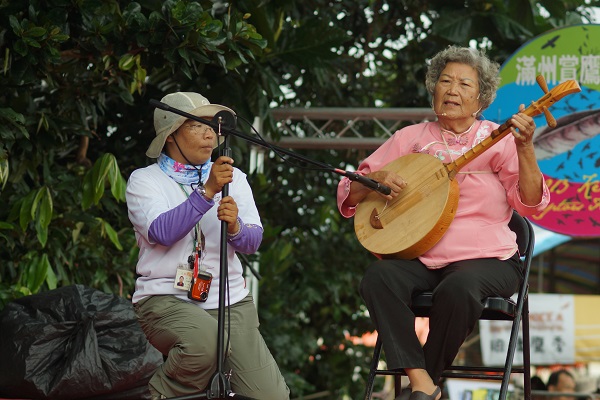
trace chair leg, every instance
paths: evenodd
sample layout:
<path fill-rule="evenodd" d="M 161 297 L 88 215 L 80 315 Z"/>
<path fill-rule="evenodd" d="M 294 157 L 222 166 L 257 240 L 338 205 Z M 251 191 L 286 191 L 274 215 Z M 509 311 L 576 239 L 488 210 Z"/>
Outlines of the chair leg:
<path fill-rule="evenodd" d="M 523 354 L 524 380 L 524 400 L 531 400 L 531 381 L 530 358 L 530 342 L 529 321 L 529 317 L 528 298 L 525 298 L 522 319 Z"/>
<path fill-rule="evenodd" d="M 402 390 L 402 384 L 401 379 L 402 381 L 402 376 L 400 375 L 395 375 L 394 378 L 394 386 L 395 396 L 397 397 L 401 394 Z"/>
<path fill-rule="evenodd" d="M 505 364 L 502 381 L 501 388 L 498 400 L 506 400 L 508 393 L 508 388 L 510 380 L 510 376 L 512 372 L 512 368 L 517 344 L 518 340 L 519 329 L 521 324 L 521 313 L 517 313 L 513 321 L 507 354 Z"/>
<path fill-rule="evenodd" d="M 380 338 L 378 337 L 373 353 L 371 365 L 367 381 L 365 393 L 364 400 L 371 400 L 372 392 L 373 392 L 374 382 L 376 375 L 381 354 L 382 344 Z"/>

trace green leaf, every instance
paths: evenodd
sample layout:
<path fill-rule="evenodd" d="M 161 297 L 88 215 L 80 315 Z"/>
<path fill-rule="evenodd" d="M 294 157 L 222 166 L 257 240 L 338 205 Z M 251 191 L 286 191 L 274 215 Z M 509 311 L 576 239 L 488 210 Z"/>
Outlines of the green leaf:
<path fill-rule="evenodd" d="M 473 22 L 472 18 L 465 16 L 461 18 L 456 18 L 456 15 L 442 15 L 436 22 L 432 29 L 432 33 L 446 39 L 451 42 L 460 43 L 464 41 L 470 34 Z"/>
<path fill-rule="evenodd" d="M 46 285 L 47 283 L 49 289 L 52 290 L 56 289 L 57 287 L 58 280 L 56 275 L 54 271 L 49 264 L 47 271 L 46 281 Z"/>
<path fill-rule="evenodd" d="M 516 40 L 521 40 L 525 38 L 528 38 L 533 36 L 532 32 L 528 30 L 522 25 L 518 23 L 511 18 L 504 15 L 493 15 L 492 18 L 494 24 L 500 33 L 505 37 L 509 39 Z"/>
<path fill-rule="evenodd" d="M 47 32 L 47 30 L 45 28 L 41 27 L 32 27 L 34 28 L 27 29 L 24 33 L 25 36 L 36 37 L 40 37 L 44 36 Z"/>
<path fill-rule="evenodd" d="M 181 71 L 189 80 L 192 80 L 192 74 L 190 69 L 188 65 L 187 64 L 183 64 L 179 66 L 179 67 Z"/>
<path fill-rule="evenodd" d="M 552 0 L 540 0 L 540 4 L 551 14 L 552 14 L 552 18 L 560 19 L 564 19 L 567 15 L 567 9 L 564 2 L 560 1 Z"/>
<path fill-rule="evenodd" d="M 24 37 L 23 40 L 28 46 L 36 48 L 41 48 L 41 47 L 40 43 L 36 40 L 28 37 Z"/>
<path fill-rule="evenodd" d="M 134 99 L 132 95 L 129 91 L 120 91 L 119 94 L 120 99 L 127 104 L 134 104 Z"/>
<path fill-rule="evenodd" d="M 128 53 L 122 56 L 119 60 L 118 65 L 121 70 L 127 71 L 131 69 L 135 64 L 135 58 L 132 54 Z"/>
<path fill-rule="evenodd" d="M 75 227 L 72 231 L 72 241 L 77 244 L 81 231 L 85 225 L 83 222 L 77 222 L 76 224 L 75 222 Z"/>
<path fill-rule="evenodd" d="M 28 195 L 23 198 L 20 209 L 20 213 L 19 218 L 21 229 L 25 231 L 29 222 L 32 221 L 33 216 L 35 213 L 32 209 L 34 206 L 34 200 L 37 193 L 32 190 Z"/>
<path fill-rule="evenodd" d="M 139 60 L 139 56 L 140 55 L 136 56 L 137 60 L 136 65 L 137 63 L 137 67 L 135 70 L 133 75 L 133 79 L 131 83 L 130 92 L 133 93 L 137 91 L 141 95 L 144 87 L 147 74 L 146 70 L 140 65 Z"/>
<path fill-rule="evenodd" d="M 65 34 L 57 34 L 50 37 L 53 41 L 61 43 L 67 41 L 70 37 L 69 35 Z"/>
<path fill-rule="evenodd" d="M 8 230 L 14 229 L 14 225 L 8 222 L 0 221 L 0 229 L 10 229 Z"/>
<path fill-rule="evenodd" d="M 503 2 L 507 7 L 507 13 L 498 13 L 498 15 L 503 15 L 511 19 L 525 29 L 530 30 L 534 30 L 536 27 L 536 16 L 538 8 L 537 3 L 529 1 L 525 2 L 521 0 L 510 0 Z"/>
<path fill-rule="evenodd" d="M 97 205 L 104 194 L 107 182 L 111 185 L 111 192 L 115 199 L 119 201 L 125 201 L 125 193 L 126 183 L 120 171 L 115 156 L 109 153 L 105 153 L 101 158 L 96 161 L 91 170 L 86 173 L 83 184 L 83 197 L 82 206 L 85 210 L 93 204 Z"/>
<path fill-rule="evenodd" d="M 101 219 L 103 230 L 118 250 L 123 250 L 123 248 L 119 240 L 118 234 L 117 233 L 107 221 Z"/>
<path fill-rule="evenodd" d="M 15 52 L 22 56 L 23 56 L 27 55 L 28 51 L 28 48 L 26 43 L 21 39 L 16 41 L 15 42 L 13 48 Z"/>
<path fill-rule="evenodd" d="M 190 57 L 186 48 L 178 48 L 177 50 L 180 57 L 184 59 L 187 65 L 191 65 Z"/>
<path fill-rule="evenodd" d="M 33 278 L 28 283 L 28 287 L 32 293 L 37 293 L 42 285 L 46 279 L 48 272 L 51 267 L 49 261 L 48 256 L 45 252 L 37 263 L 33 264 L 34 269 L 33 274 Z"/>
<path fill-rule="evenodd" d="M 114 198 L 125 203 L 126 199 L 126 182 L 121 173 L 117 169 L 117 174 L 115 179 L 111 179 L 111 192 Z M 118 165 L 116 168 L 118 169 Z"/>
<path fill-rule="evenodd" d="M 26 138 L 29 139 L 29 134 L 26 128 L 25 123 L 25 119 L 24 115 L 15 111 L 11 108 L 0 108 L 0 137 L 5 138 L 15 138 L 13 133 L 15 130 L 21 134 Z"/>
<path fill-rule="evenodd" d="M 98 161 L 94 166 L 93 170 L 94 184 L 94 204 L 98 204 L 104 193 L 106 183 L 106 179 L 109 175 L 111 171 L 111 160 L 108 154 L 104 154 Z"/>
<path fill-rule="evenodd" d="M 43 195 L 42 189 L 38 189 L 38 190 L 35 195 L 34 198 L 30 211 L 31 215 L 30 215 L 32 220 L 35 219 L 36 214 L 38 206 L 40 202 L 40 200 Z"/>
<path fill-rule="evenodd" d="M 0 188 L 3 190 L 8 180 L 9 174 L 9 164 L 8 159 L 4 158 L 6 159 L 0 159 Z"/>
<path fill-rule="evenodd" d="M 288 258 L 292 252 L 293 248 L 292 244 L 293 243 L 289 242 L 282 247 L 280 252 L 279 255 L 279 260 L 282 261 Z"/>
<path fill-rule="evenodd" d="M 21 284 L 29 290 L 30 294 L 37 293 L 44 282 L 46 278 L 50 265 L 48 257 L 45 253 L 40 257 L 34 252 L 29 252 L 25 257 L 23 261 L 27 262 L 23 267 L 24 272 L 21 277 Z"/>
<path fill-rule="evenodd" d="M 283 41 L 285 48 L 281 48 L 276 55 L 280 57 L 287 62 L 300 67 L 311 67 L 328 59 L 338 58 L 337 54 L 333 49 L 343 44 L 348 38 L 348 34 L 342 29 L 334 26 L 330 26 L 326 21 L 318 20 L 305 22 L 305 24 L 288 32 L 285 32 L 286 36 Z"/>
<path fill-rule="evenodd" d="M 119 201 L 126 202 L 126 182 L 121 172 L 117 161 L 113 154 L 109 154 L 108 157 L 110 158 L 111 172 L 109 175 L 108 179 L 111 186 L 111 192 L 114 198 Z"/>
<path fill-rule="evenodd" d="M 103 35 L 108 35 L 113 34 L 114 30 L 115 30 L 116 24 L 113 22 L 107 22 L 109 23 L 102 24 L 100 27 L 100 33 Z"/>
<path fill-rule="evenodd" d="M 38 122 L 37 128 L 36 132 L 39 133 L 42 127 L 47 131 L 49 130 L 49 126 L 48 119 L 44 113 L 42 113 Z"/>
<path fill-rule="evenodd" d="M 82 194 L 82 209 L 85 210 L 89 208 L 93 203 L 94 199 L 94 195 L 93 186 L 94 188 L 93 180 L 93 176 L 92 169 L 85 174 L 83 181 Z"/>
<path fill-rule="evenodd" d="M 226 57 L 226 68 L 229 70 L 233 70 L 240 66 L 241 65 L 246 62 L 244 58 L 243 57 L 239 57 L 240 54 L 238 52 L 238 57 L 234 56 L 233 54 L 229 53 Z"/>
<path fill-rule="evenodd" d="M 13 31 L 17 36 L 21 36 L 23 31 L 23 30 L 18 20 L 14 15 L 10 15 L 9 17 L 9 21 L 10 25 L 13 30 Z"/>
<path fill-rule="evenodd" d="M 48 228 L 42 226 L 38 223 L 36 223 L 35 226 L 38 240 L 42 246 L 42 248 L 44 248 L 47 242 L 48 236 Z"/>
<path fill-rule="evenodd" d="M 52 218 L 53 210 L 53 204 L 51 192 L 46 186 L 39 189 L 34 201 L 32 208 L 32 214 L 34 211 L 36 215 L 32 215 L 36 222 L 36 228 L 38 239 L 43 248 L 46 244 L 48 233 L 48 227 Z"/>

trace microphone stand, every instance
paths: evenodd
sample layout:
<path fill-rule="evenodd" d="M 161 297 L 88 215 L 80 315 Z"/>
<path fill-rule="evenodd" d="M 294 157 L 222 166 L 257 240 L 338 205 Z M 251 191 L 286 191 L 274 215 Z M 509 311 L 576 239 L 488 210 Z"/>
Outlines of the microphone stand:
<path fill-rule="evenodd" d="M 231 148 L 229 147 L 230 135 L 234 135 L 247 141 L 291 156 L 302 161 L 318 166 L 357 181 L 370 188 L 385 194 L 392 192 L 389 187 L 385 186 L 374 180 L 352 172 L 335 168 L 329 165 L 315 161 L 285 149 L 265 143 L 261 140 L 244 134 L 235 130 L 236 118 L 233 114 L 227 111 L 221 111 L 216 114 L 211 121 L 195 116 L 152 99 L 149 103 L 158 108 L 174 113 L 210 126 L 217 132 L 219 136 L 224 136 L 224 141 L 220 154 L 231 157 Z M 181 400 L 210 399 L 220 399 L 225 400 L 231 398 L 246 400 L 256 400 L 236 393 L 231 390 L 229 379 L 224 371 L 225 335 L 225 294 L 228 277 L 227 238 L 227 221 L 221 221 L 219 295 L 217 351 L 217 368 L 206 391 L 195 394 L 175 397 L 170 398 Z M 225 184 L 222 189 L 222 197 L 229 196 L 229 184 Z"/>

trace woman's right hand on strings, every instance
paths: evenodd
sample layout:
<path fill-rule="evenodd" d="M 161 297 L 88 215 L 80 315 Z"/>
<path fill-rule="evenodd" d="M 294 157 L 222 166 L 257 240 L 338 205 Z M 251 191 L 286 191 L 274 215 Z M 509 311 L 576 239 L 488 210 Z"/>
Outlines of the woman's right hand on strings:
<path fill-rule="evenodd" d="M 397 196 L 405 188 L 407 184 L 401 176 L 393 172 L 381 170 L 372 172 L 365 176 L 376 181 L 390 188 L 391 192 L 388 196 L 377 191 L 378 194 L 388 200 L 390 200 Z M 349 204 L 355 205 L 362 201 L 372 190 L 355 181 L 351 183 L 351 189 L 348 198 Z"/>
<path fill-rule="evenodd" d="M 391 192 L 388 196 L 379 192 L 377 193 L 387 199 L 390 200 L 399 195 L 400 192 L 406 187 L 407 183 L 401 176 L 396 173 L 391 171 L 380 170 L 378 171 L 374 171 L 366 176 L 390 188 Z"/>
<path fill-rule="evenodd" d="M 210 198 L 213 198 L 215 194 L 221 191 L 224 185 L 233 182 L 233 164 L 234 160 L 232 158 L 225 156 L 220 156 L 213 164 L 210 171 L 209 176 L 205 184 L 206 196 Z"/>

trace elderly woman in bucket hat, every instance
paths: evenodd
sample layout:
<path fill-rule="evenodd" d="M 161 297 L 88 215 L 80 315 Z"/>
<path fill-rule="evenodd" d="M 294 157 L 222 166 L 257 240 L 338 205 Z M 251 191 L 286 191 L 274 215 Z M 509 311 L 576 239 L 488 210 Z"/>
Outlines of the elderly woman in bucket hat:
<path fill-rule="evenodd" d="M 188 395 L 205 390 L 216 370 L 217 329 L 220 253 L 220 229 L 222 220 L 227 222 L 228 291 L 227 300 L 228 314 L 226 331 L 229 346 L 225 363 L 232 370 L 231 387 L 236 394 L 263 399 L 289 399 L 289 391 L 280 372 L 259 331 L 258 315 L 251 295 L 245 285 L 241 263 L 235 252 L 250 254 L 257 250 L 262 239 L 263 230 L 251 189 L 243 172 L 233 166 L 233 158 L 222 156 L 211 162 L 212 151 L 218 144 L 217 135 L 210 126 L 158 108 L 154 113 L 155 136 L 146 153 L 148 157 L 157 159 L 156 163 L 134 171 L 128 180 L 126 193 L 129 218 L 132 222 L 140 251 L 136 268 L 138 276 L 132 300 L 139 321 L 150 343 L 168 358 L 150 379 L 149 388 L 153 399 Z M 165 96 L 160 102 L 195 116 L 210 119 L 220 111 L 234 112 L 225 106 L 210 103 L 203 95 L 190 92 L 177 92 Z M 221 192 L 224 184 L 229 184 L 229 196 L 223 197 Z"/>

